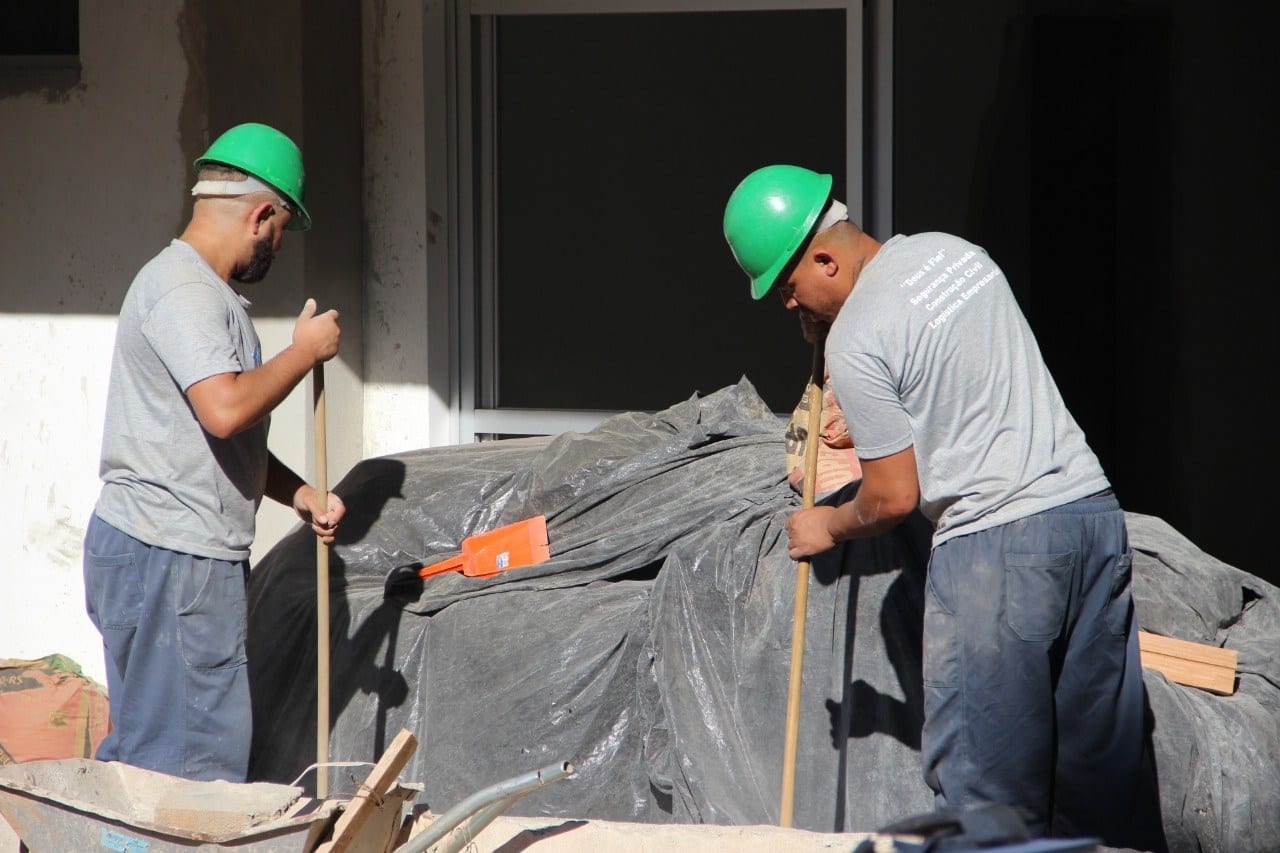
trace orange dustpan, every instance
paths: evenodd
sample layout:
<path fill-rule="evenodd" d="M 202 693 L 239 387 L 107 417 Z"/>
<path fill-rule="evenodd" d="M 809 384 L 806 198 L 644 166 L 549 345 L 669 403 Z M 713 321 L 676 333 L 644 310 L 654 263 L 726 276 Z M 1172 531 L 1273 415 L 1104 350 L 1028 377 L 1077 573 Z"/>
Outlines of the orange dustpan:
<path fill-rule="evenodd" d="M 545 516 L 537 516 L 484 533 L 475 534 L 462 541 L 462 554 L 467 563 L 463 568 L 463 574 L 472 577 L 486 577 L 510 569 L 536 564 L 549 559 L 549 547 Z"/>
<path fill-rule="evenodd" d="M 387 592 L 419 583 L 435 575 L 457 571 L 469 577 L 487 577 L 507 570 L 540 563 L 550 558 L 545 516 L 540 515 L 465 538 L 461 544 L 461 553 L 426 566 L 416 565 L 401 566 L 390 573 L 386 581 Z"/>

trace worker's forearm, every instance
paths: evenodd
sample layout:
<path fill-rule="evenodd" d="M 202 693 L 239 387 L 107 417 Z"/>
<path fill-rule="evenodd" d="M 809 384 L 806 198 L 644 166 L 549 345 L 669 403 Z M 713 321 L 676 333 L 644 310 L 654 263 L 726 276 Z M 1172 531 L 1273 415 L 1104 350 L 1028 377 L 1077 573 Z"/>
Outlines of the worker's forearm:
<path fill-rule="evenodd" d="M 299 489 L 307 485 L 303 479 L 269 452 L 266 483 L 264 492 L 265 496 L 283 505 L 290 507 L 294 507 L 294 499 Z"/>
<path fill-rule="evenodd" d="M 891 529 L 899 523 L 907 514 L 895 508 L 882 498 L 864 489 L 860 489 L 852 500 L 838 506 L 828 519 L 828 531 L 835 542 L 858 538 L 870 537 Z"/>

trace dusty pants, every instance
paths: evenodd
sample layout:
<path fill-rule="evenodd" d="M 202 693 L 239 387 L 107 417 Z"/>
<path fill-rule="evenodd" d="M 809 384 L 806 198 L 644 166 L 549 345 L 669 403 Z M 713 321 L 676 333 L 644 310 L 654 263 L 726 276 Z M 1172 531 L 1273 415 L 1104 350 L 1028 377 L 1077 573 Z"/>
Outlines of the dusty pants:
<path fill-rule="evenodd" d="M 1107 492 L 990 529 L 956 537 L 934 548 L 927 585 L 924 636 L 925 721 L 922 738 L 926 779 L 937 795 L 937 805 L 957 808 L 983 801 L 1025 806 L 1038 817 L 1038 830 L 1058 835 L 1092 835 L 1114 845 L 1126 838 L 1142 770 L 1145 701 L 1130 587 L 1132 557 L 1122 512 L 1114 496 Z"/>
<path fill-rule="evenodd" d="M 94 515 L 85 538 L 84 567 L 87 612 L 103 638 L 112 730 L 99 746 L 97 759 L 113 760 L 194 780 L 246 781 L 252 724 L 245 652 L 247 563 L 199 557 L 150 546 L 131 537 Z"/>

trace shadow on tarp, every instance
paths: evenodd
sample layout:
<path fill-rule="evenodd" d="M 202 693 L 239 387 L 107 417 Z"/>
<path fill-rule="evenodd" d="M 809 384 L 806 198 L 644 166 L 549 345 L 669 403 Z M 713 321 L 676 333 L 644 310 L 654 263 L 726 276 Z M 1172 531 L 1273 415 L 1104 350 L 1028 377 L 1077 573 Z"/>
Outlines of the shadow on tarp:
<path fill-rule="evenodd" d="M 422 800 L 438 811 L 497 781 L 562 760 L 574 762 L 576 775 L 521 799 L 512 814 L 650 822 L 777 823 L 795 572 L 786 552 L 784 521 L 800 502 L 784 481 L 783 425 L 745 381 L 652 415 L 629 413 L 609 419 L 591 433 L 430 449 L 362 461 L 333 489 L 347 501 L 349 517 L 332 552 L 331 760 L 375 761 L 401 726 L 414 732 L 421 743 L 402 776 L 425 785 Z M 868 830 L 934 807 L 920 769 L 920 637 L 930 526 L 919 516 L 886 535 L 845 545 L 814 560 L 808 609 L 794 825 L 815 830 Z M 1231 698 L 1181 688 L 1148 671 L 1165 829 L 1172 849 L 1274 850 L 1280 840 L 1280 770 L 1257 756 L 1279 755 L 1280 656 L 1273 654 L 1280 616 L 1275 587 L 1210 559 L 1157 519 L 1130 514 L 1139 620 L 1150 631 L 1229 644 L 1241 652 L 1241 689 Z M 249 643 L 256 718 L 251 778 L 289 782 L 315 759 L 315 539 L 301 527 L 265 555 L 250 577 Z M 386 572 L 409 561 L 431 562 L 457 552 L 463 537 L 538 514 L 548 517 L 551 560 L 487 578 L 437 575 L 414 602 L 389 602 L 382 597 Z"/>

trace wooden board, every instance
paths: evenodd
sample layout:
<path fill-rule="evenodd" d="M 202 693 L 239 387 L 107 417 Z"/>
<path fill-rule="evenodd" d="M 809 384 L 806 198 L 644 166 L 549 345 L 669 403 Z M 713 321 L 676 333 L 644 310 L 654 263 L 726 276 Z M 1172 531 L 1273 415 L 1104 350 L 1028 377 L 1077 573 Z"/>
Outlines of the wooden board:
<path fill-rule="evenodd" d="M 398 774 L 407 763 L 419 743 L 409 730 L 401 729 L 335 824 L 332 839 L 317 848 L 317 853 L 340 853 L 348 848 L 356 838 L 361 827 L 377 810 L 377 803 L 394 783 Z"/>
<path fill-rule="evenodd" d="M 1234 693 L 1238 653 L 1234 650 L 1162 636 L 1144 631 L 1139 631 L 1140 658 L 1143 667 L 1155 669 L 1176 683 L 1203 689 L 1219 695 L 1230 695 Z"/>

